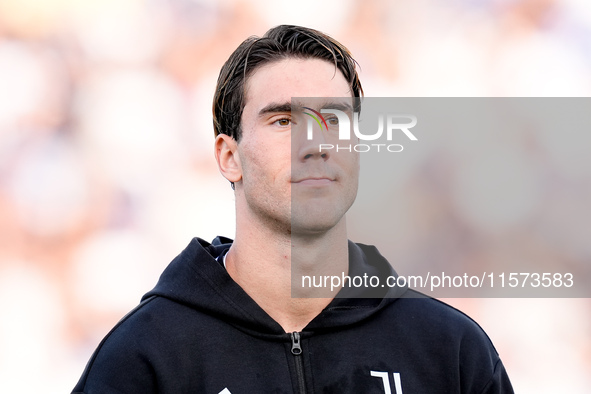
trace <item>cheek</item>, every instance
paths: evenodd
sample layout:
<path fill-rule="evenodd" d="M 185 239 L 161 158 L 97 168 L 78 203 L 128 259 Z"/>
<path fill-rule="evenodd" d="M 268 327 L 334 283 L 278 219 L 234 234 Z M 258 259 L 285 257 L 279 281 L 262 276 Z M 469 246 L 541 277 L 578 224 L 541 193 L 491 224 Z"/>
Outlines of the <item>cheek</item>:
<path fill-rule="evenodd" d="M 360 158 L 359 153 L 350 153 L 346 151 L 344 152 L 340 152 L 336 154 L 334 158 L 339 162 L 339 166 L 343 169 L 349 174 L 354 175 L 359 172 L 360 166 Z"/>
<path fill-rule="evenodd" d="M 259 143 L 253 141 L 243 146 L 240 154 L 242 160 L 246 161 L 246 165 L 252 170 L 271 175 L 277 174 L 286 171 L 291 171 L 291 157 L 290 146 L 285 147 L 279 143 L 271 143 L 271 141 L 260 141 Z"/>
<path fill-rule="evenodd" d="M 245 183 L 256 183 L 258 188 L 268 186 L 273 186 L 277 187 L 278 183 L 288 183 L 291 179 L 291 139 L 289 133 L 274 133 L 259 129 L 253 128 L 245 128 L 243 136 L 238 148 L 243 176 Z"/>
<path fill-rule="evenodd" d="M 273 162 L 269 159 L 268 154 L 265 150 L 253 143 L 249 143 L 242 146 L 240 150 L 240 158 L 244 182 L 246 187 L 253 187 L 257 188 L 264 187 L 264 184 L 270 183 L 267 181 L 272 175 L 272 171 L 271 167 Z"/>

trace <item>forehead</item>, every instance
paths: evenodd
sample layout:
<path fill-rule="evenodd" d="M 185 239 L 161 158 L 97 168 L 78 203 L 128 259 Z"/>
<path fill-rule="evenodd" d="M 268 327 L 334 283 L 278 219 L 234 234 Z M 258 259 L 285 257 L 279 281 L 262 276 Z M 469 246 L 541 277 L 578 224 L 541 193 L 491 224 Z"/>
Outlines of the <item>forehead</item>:
<path fill-rule="evenodd" d="M 257 69 L 247 80 L 245 92 L 245 110 L 259 110 L 270 102 L 281 103 L 290 102 L 292 97 L 348 97 L 352 95 L 350 87 L 342 73 L 333 63 L 320 59 L 307 59 L 287 58 L 264 65 Z"/>

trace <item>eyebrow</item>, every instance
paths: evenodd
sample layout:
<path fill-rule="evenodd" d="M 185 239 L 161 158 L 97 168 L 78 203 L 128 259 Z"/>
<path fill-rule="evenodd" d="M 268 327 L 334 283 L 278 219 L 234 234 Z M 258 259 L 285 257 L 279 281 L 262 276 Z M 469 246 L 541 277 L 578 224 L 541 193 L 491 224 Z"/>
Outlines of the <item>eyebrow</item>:
<path fill-rule="evenodd" d="M 259 117 L 262 117 L 268 114 L 279 113 L 290 113 L 293 111 L 302 111 L 305 105 L 297 104 L 293 104 L 290 102 L 285 102 L 283 103 L 271 103 L 266 106 L 259 111 Z M 344 103 L 339 101 L 332 101 L 326 102 L 323 105 L 319 106 L 319 109 L 333 109 L 340 110 L 346 112 L 352 112 L 353 110 L 352 106 L 348 103 Z"/>
<path fill-rule="evenodd" d="M 277 113 L 290 113 L 292 110 L 292 106 L 290 102 L 286 102 L 282 103 L 271 103 L 266 106 L 259 111 L 259 117 L 262 117 L 268 114 Z"/>
<path fill-rule="evenodd" d="M 333 109 L 340 110 L 344 112 L 353 112 L 353 108 L 352 107 L 349 103 L 345 103 L 340 101 L 336 101 L 334 102 L 330 102 L 324 103 L 321 107 L 321 109 Z"/>

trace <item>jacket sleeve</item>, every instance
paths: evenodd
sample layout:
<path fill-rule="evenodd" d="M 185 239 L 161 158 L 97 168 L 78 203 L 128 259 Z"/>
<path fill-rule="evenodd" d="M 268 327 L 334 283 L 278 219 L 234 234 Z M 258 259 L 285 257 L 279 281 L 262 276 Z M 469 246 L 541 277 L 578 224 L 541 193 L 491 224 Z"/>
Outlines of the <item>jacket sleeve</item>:
<path fill-rule="evenodd" d="M 461 392 L 467 394 L 472 394 L 476 393 L 485 394 L 513 394 L 514 391 L 507 373 L 498 353 L 489 337 L 479 325 L 468 317 L 467 324 L 457 325 L 456 329 L 461 332 L 459 345 L 460 381 Z"/>
<path fill-rule="evenodd" d="M 109 394 L 156 393 L 158 389 L 153 366 L 149 354 L 149 341 L 145 341 L 147 337 L 146 329 L 142 325 L 130 318 L 144 305 L 151 300 L 141 304 L 122 319 L 107 335 L 98 346 L 88 363 L 80 379 L 71 394 Z"/>
<path fill-rule="evenodd" d="M 511 384 L 507 373 L 501 360 L 499 359 L 496 364 L 493 375 L 481 394 L 513 394 L 514 392 L 513 388 Z"/>
<path fill-rule="evenodd" d="M 97 349 L 95 353 L 89 362 L 82 376 L 72 392 L 73 393 L 93 394 L 98 393 L 110 394 L 155 393 L 157 389 L 155 380 L 148 360 L 143 359 L 139 353 L 116 345 L 108 341 Z"/>

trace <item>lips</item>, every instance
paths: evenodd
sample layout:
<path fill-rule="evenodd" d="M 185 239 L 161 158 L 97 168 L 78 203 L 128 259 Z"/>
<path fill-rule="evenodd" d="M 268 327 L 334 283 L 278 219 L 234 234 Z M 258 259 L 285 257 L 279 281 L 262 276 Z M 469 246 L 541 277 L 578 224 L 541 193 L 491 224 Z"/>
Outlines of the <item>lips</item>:
<path fill-rule="evenodd" d="M 331 177 L 325 176 L 313 176 L 309 177 L 306 177 L 298 178 L 294 181 L 291 182 L 294 183 L 304 185 L 319 186 L 326 185 L 330 184 L 335 181 L 335 179 Z"/>

